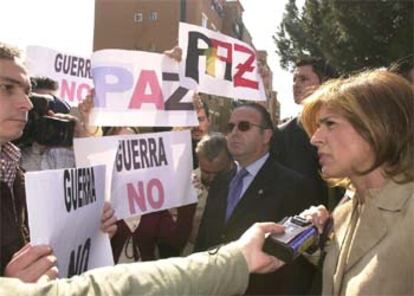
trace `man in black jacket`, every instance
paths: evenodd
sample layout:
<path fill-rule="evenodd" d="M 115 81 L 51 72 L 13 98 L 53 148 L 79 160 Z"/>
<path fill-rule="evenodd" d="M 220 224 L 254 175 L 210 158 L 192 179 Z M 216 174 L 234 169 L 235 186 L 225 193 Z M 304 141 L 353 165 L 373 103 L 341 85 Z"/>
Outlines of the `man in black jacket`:
<path fill-rule="evenodd" d="M 238 237 L 253 223 L 263 221 L 279 221 L 286 216 L 297 214 L 315 203 L 314 190 L 306 180 L 296 173 L 276 163 L 269 155 L 269 146 L 272 136 L 272 126 L 269 113 L 259 104 L 246 104 L 238 107 L 232 112 L 228 127 L 228 148 L 236 163 L 235 169 L 230 172 L 219 175 L 215 178 L 209 192 L 207 203 L 196 242 L 195 251 L 202 251 L 219 244 L 234 240 Z M 301 257 L 292 264 L 287 265 L 276 272 L 266 275 L 251 275 L 247 294 L 305 294 L 309 288 L 315 269 Z"/>
<path fill-rule="evenodd" d="M 314 185 L 317 190 L 318 198 L 317 205 L 322 204 L 326 206 L 330 209 L 334 208 L 342 193 L 329 190 L 327 185 L 322 179 L 319 170 L 318 158 L 316 148 L 310 144 L 309 138 L 305 131 L 296 117 L 275 129 L 272 144 L 271 153 L 279 163 L 297 172 L 310 180 Z M 301 104 L 302 101 L 319 87 L 324 82 L 331 78 L 337 77 L 335 71 L 326 62 L 321 59 L 312 57 L 303 57 L 296 62 L 296 67 L 293 78 L 293 89 L 294 99 L 297 104 Z"/>

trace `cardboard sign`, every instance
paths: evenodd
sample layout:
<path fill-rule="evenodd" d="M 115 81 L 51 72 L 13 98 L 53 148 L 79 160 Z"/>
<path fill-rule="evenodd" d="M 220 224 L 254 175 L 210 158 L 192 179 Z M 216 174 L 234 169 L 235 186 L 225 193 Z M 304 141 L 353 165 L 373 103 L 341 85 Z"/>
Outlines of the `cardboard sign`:
<path fill-rule="evenodd" d="M 91 58 L 92 64 L 92 72 L 95 88 L 95 98 L 90 120 L 92 125 L 123 126 L 196 126 L 198 123 L 192 100 L 193 92 L 179 85 L 179 74 L 178 63 L 172 59 L 162 54 L 135 51 L 119 50 L 101 50 L 93 53 Z"/>
<path fill-rule="evenodd" d="M 93 164 L 97 161 L 105 161 L 108 169 L 112 174 L 111 194 L 110 199 L 119 220 L 134 216 L 158 211 L 197 202 L 196 193 L 191 181 L 192 163 L 190 132 L 185 131 L 154 133 L 135 135 L 111 136 L 96 138 L 85 138 L 75 139 L 74 144 L 76 162 L 78 166 Z M 115 157 L 100 158 L 99 155 L 105 155 L 105 151 L 114 151 L 114 146 L 117 152 Z"/>
<path fill-rule="evenodd" d="M 180 65 L 181 86 L 187 88 L 196 90 L 200 92 L 237 99 L 256 101 L 265 101 L 266 97 L 263 82 L 258 70 L 255 49 L 249 45 L 237 39 L 197 26 L 184 23 L 180 23 L 179 30 L 179 45 L 183 51 L 183 61 Z"/>
<path fill-rule="evenodd" d="M 108 235 L 103 233 L 100 229 L 104 198 L 105 176 L 105 166 L 100 166 L 72 169 L 52 170 L 26 173 L 25 177 L 26 187 L 26 193 L 31 241 L 34 244 L 49 244 L 58 260 L 59 277 L 69 277 L 97 267 L 113 265 L 112 253 Z"/>
<path fill-rule="evenodd" d="M 56 80 L 59 84 L 59 88 L 57 94 L 59 98 L 63 99 L 72 106 L 77 106 L 79 102 L 85 98 L 93 87 L 91 72 L 91 62 L 89 57 L 79 56 L 67 53 L 60 52 L 49 48 L 37 46 L 29 46 L 26 48 L 27 62 L 28 69 L 31 76 L 44 76 Z"/>

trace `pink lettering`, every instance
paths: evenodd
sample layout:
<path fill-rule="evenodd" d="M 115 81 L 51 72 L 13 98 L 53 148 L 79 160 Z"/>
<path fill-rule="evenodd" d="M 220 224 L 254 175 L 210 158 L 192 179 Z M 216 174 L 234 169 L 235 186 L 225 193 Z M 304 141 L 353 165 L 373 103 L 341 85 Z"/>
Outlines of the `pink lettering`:
<path fill-rule="evenodd" d="M 139 77 L 131 99 L 129 106 L 129 108 L 140 109 L 143 103 L 153 103 L 157 109 L 164 110 L 164 100 L 161 88 L 158 82 L 157 76 L 155 71 L 151 70 L 142 70 Z M 150 90 L 149 94 L 146 94 L 147 86 Z"/>

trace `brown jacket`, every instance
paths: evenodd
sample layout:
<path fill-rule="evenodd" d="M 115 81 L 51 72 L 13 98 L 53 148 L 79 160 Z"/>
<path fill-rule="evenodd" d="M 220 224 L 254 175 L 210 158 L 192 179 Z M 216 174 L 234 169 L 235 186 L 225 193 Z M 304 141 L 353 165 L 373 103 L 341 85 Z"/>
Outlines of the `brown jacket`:
<path fill-rule="evenodd" d="M 323 288 L 323 295 L 414 295 L 414 182 L 401 185 L 388 181 L 382 189 L 370 191 L 358 218 L 358 210 L 354 210 L 354 218 L 351 219 L 353 209 L 357 209 L 356 198 L 338 207 L 334 213 L 334 237 L 329 246 L 327 256 L 324 263 Z M 349 247 L 347 247 L 347 237 L 349 237 Z M 355 231 L 352 230 L 354 224 Z"/>
<path fill-rule="evenodd" d="M 0 275 L 3 275 L 4 269 L 11 259 L 13 254 L 23 247 L 28 242 L 29 238 L 27 223 L 27 217 L 25 193 L 24 176 L 20 167 L 17 171 L 16 178 L 13 185 L 13 195 L 6 183 L 1 182 L 0 186 L 0 206 L 1 210 L 0 215 L 0 227 L 1 231 L 0 238 Z"/>

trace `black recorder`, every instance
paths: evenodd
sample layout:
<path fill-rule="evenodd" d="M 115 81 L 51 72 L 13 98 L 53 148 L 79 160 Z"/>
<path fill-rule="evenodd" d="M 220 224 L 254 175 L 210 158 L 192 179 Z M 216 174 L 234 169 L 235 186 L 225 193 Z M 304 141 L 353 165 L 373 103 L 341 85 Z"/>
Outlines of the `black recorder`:
<path fill-rule="evenodd" d="M 285 227 L 285 232 L 281 234 L 270 234 L 266 239 L 263 247 L 263 251 L 282 260 L 287 263 L 291 262 L 301 254 L 318 243 L 319 236 L 316 227 L 300 216 L 285 217 L 280 223 Z"/>

